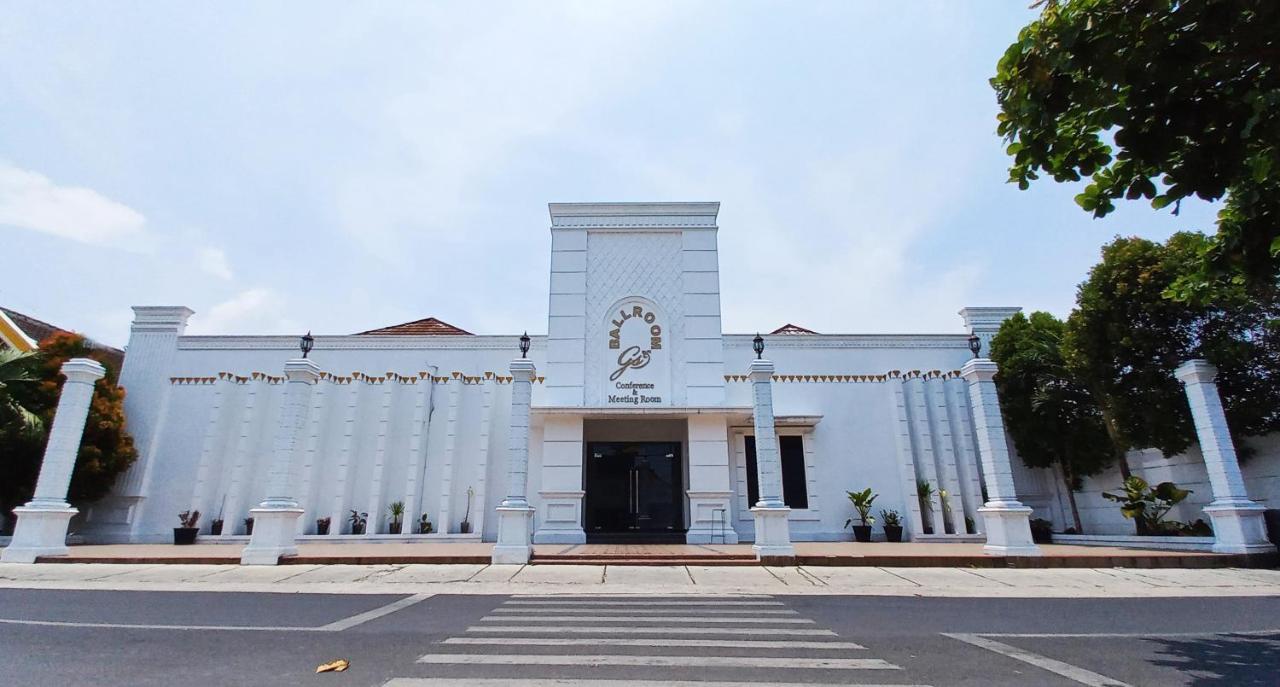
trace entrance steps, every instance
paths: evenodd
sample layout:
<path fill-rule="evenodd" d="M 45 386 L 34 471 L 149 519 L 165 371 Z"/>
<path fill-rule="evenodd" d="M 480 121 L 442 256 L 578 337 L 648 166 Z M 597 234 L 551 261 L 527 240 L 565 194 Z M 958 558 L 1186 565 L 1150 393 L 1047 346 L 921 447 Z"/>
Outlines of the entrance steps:
<path fill-rule="evenodd" d="M 759 565 L 754 553 L 746 546 L 737 550 L 720 550 L 694 545 L 605 545 L 590 544 L 570 547 L 553 552 L 534 551 L 530 561 L 531 565 L 620 565 L 643 566 L 732 566 Z"/>

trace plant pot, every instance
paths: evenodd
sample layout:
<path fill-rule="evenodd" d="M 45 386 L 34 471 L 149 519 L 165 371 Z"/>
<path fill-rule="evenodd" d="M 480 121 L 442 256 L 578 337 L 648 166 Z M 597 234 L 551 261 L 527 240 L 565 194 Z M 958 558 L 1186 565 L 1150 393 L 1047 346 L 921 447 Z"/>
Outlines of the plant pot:
<path fill-rule="evenodd" d="M 174 545 L 193 545 L 196 540 L 197 534 L 199 530 L 195 527 L 173 527 Z"/>
<path fill-rule="evenodd" d="M 245 534 L 250 536 L 252 535 L 254 523 L 252 518 L 245 520 Z"/>
<path fill-rule="evenodd" d="M 317 535 L 328 535 L 330 528 L 330 523 L 326 522 L 318 522 L 316 532 Z"/>
<path fill-rule="evenodd" d="M 353 524 L 351 534 L 356 535 L 363 535 L 365 532 L 365 526 L 354 526 Z"/>
<path fill-rule="evenodd" d="M 901 542 L 902 538 L 903 528 L 900 526 L 892 526 L 886 525 L 883 527 L 886 539 L 889 542 Z"/>
<path fill-rule="evenodd" d="M 872 527 L 868 525 L 854 525 L 852 528 L 854 533 L 855 541 L 865 543 L 870 542 L 872 535 Z"/>
<path fill-rule="evenodd" d="M 459 532 L 463 534 L 467 534 L 471 533 L 472 529 L 471 522 L 465 520 L 460 523 Z"/>
<path fill-rule="evenodd" d="M 402 523 L 397 522 L 393 522 L 389 524 L 389 534 L 401 534 L 402 530 Z"/>
<path fill-rule="evenodd" d="M 434 527 L 432 523 L 428 523 L 424 524 L 419 524 L 419 534 L 429 534 L 433 533 Z"/>
<path fill-rule="evenodd" d="M 213 520 L 211 523 L 210 534 L 214 536 L 221 535 L 223 528 L 224 520 Z"/>

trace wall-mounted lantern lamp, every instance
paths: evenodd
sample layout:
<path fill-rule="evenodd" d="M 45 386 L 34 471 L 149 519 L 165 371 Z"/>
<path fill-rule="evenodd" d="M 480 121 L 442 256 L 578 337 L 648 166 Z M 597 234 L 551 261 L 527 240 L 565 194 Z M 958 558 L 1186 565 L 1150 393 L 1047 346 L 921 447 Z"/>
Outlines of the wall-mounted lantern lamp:
<path fill-rule="evenodd" d="M 309 330 L 300 340 L 300 349 L 302 352 L 302 357 L 305 359 L 314 346 L 314 338 Z"/>
<path fill-rule="evenodd" d="M 757 359 L 761 359 L 764 348 L 764 339 L 758 332 L 753 341 L 753 349 L 757 355 Z"/>
<path fill-rule="evenodd" d="M 521 354 L 521 359 L 526 358 L 531 344 L 531 340 L 526 331 L 519 339 L 519 347 Z"/>

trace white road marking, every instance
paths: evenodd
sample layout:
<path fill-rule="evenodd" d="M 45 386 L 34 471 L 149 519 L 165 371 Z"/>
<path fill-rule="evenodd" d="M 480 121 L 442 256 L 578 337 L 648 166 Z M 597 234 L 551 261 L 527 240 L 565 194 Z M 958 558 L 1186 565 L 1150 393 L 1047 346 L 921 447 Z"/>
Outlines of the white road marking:
<path fill-rule="evenodd" d="M 777 618 L 673 616 L 639 617 L 607 616 L 583 616 L 575 615 L 559 616 L 555 615 L 537 616 L 490 616 L 481 617 L 482 622 L 488 621 L 509 622 L 514 620 L 527 621 L 560 622 L 568 621 L 575 622 L 589 621 L 594 622 L 655 623 L 751 623 L 814 624 L 813 620 L 805 618 Z"/>
<path fill-rule="evenodd" d="M 1131 687 L 1127 683 L 1060 661 L 1013 646 L 976 634 L 952 633 L 943 633 L 945 636 L 1021 661 L 1089 687 Z"/>
<path fill-rule="evenodd" d="M 675 606 L 784 606 L 784 602 L 774 601 L 703 601 L 691 600 L 636 601 L 554 600 L 513 600 L 507 601 L 502 605 L 555 606 L 575 605 L 598 606 L 641 606 L 645 607 L 674 605 Z"/>
<path fill-rule="evenodd" d="M 900 667 L 879 659 L 756 657 L 629 655 L 542 655 L 428 654 L 418 658 L 417 663 L 430 664 L 584 666 L 696 667 L 701 668 L 716 667 L 863 670 L 900 670 Z"/>
<path fill-rule="evenodd" d="M 670 613 L 677 609 L 648 609 L 628 608 L 624 609 L 604 608 L 549 607 L 543 608 L 514 608 L 498 607 L 492 612 L 510 614 L 537 613 L 590 613 L 613 612 L 620 614 L 655 614 Z M 784 610 L 747 608 L 729 610 L 725 609 L 700 609 L 696 612 L 705 614 L 726 615 L 744 615 L 748 614 L 765 615 L 797 615 L 796 611 L 788 609 Z"/>
<path fill-rule="evenodd" d="M 555 634 L 619 634 L 624 633 L 630 635 L 650 634 L 665 635 L 694 635 L 703 634 L 726 635 L 803 636 L 837 636 L 835 632 L 823 629 L 755 628 L 731 628 L 709 627 L 696 628 L 684 627 L 660 627 L 654 628 L 632 627 L 584 626 L 502 626 L 492 625 L 467 627 L 467 632 L 490 633 L 515 633 L 528 634 L 532 633 Z"/>
<path fill-rule="evenodd" d="M 765 649 L 863 650 L 867 647 L 851 642 L 829 641 L 748 640 L 675 639 L 561 638 L 495 637 L 453 637 L 445 640 L 443 644 L 476 645 L 564 646 L 617 646 Z"/>
<path fill-rule="evenodd" d="M 321 631 L 328 631 L 335 632 L 348 629 L 395 612 L 416 604 L 432 596 L 432 594 L 423 593 L 413 595 L 365 612 L 332 622 L 317 629 Z"/>
<path fill-rule="evenodd" d="M 383 683 L 383 687 L 742 687 L 742 682 L 705 682 L 673 681 L 649 679 L 583 679 L 561 678 L 534 679 L 524 678 L 395 678 Z M 752 682 L 750 687 L 814 687 L 813 682 Z M 929 687 L 928 684 L 859 684 L 859 687 Z"/>
<path fill-rule="evenodd" d="M 1023 638 L 1156 638 L 1210 638 L 1228 635 L 1255 636 L 1263 636 L 1275 634 L 1280 634 L 1280 628 L 1267 630 L 1229 631 L 1198 633 L 1175 632 L 1169 633 L 984 633 L 980 635 L 984 637 Z"/>
<path fill-rule="evenodd" d="M 255 631 L 278 632 L 339 632 L 398 611 L 430 598 L 433 594 L 416 594 L 374 609 L 335 621 L 318 627 L 216 625 L 197 625 L 130 623 L 115 623 L 10 619 L 0 618 L 0 624 L 105 629 L 131 629 L 177 631 Z"/>

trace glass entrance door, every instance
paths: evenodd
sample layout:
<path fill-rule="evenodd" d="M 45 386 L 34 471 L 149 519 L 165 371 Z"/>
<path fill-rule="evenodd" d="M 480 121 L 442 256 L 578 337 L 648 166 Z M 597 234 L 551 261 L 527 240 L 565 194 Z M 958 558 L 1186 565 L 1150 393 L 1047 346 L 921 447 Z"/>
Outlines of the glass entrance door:
<path fill-rule="evenodd" d="M 682 478 L 679 443 L 665 442 L 627 443 L 588 443 L 585 488 L 585 528 L 589 534 L 670 534 L 683 531 Z"/>

